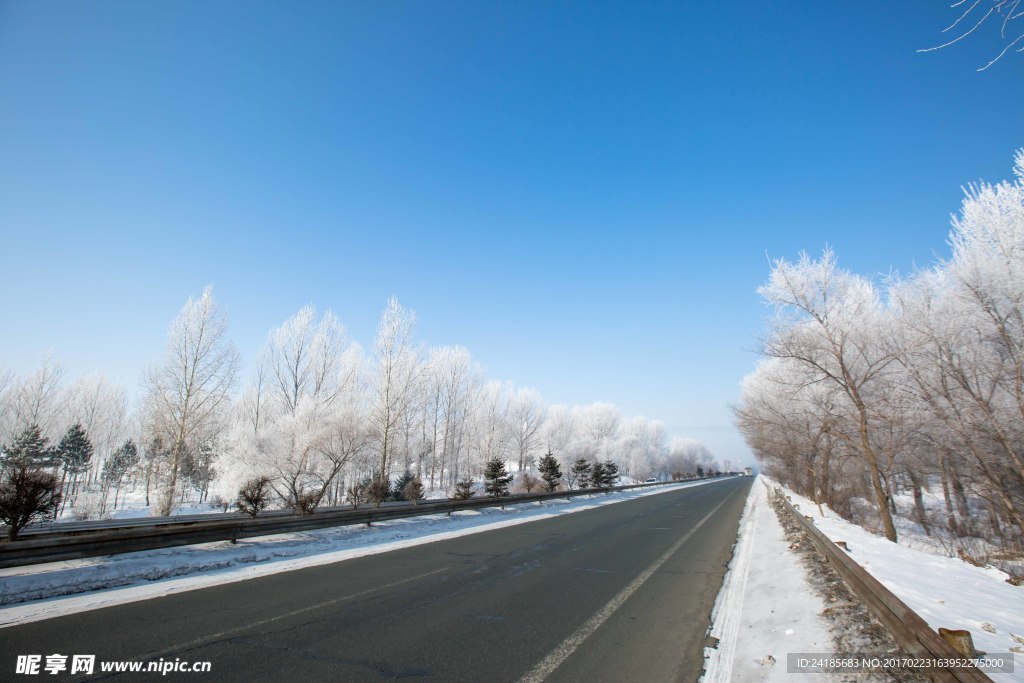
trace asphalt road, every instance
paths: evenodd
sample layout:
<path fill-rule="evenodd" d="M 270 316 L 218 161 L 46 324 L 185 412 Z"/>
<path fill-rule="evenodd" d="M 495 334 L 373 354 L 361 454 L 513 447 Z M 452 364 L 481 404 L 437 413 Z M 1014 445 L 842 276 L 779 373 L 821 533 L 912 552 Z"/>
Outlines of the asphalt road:
<path fill-rule="evenodd" d="M 169 674 L 166 678 L 226 681 L 373 681 L 399 679 L 434 681 L 694 681 L 701 674 L 704 638 L 752 478 L 736 478 L 660 494 L 564 516 L 387 553 L 53 619 L 0 630 L 0 680 L 59 679 L 52 675 L 15 676 L 17 654 L 52 654 L 95 654 L 100 661 L 210 661 L 211 673 Z M 164 675 L 123 673 L 121 680 L 158 680 Z"/>

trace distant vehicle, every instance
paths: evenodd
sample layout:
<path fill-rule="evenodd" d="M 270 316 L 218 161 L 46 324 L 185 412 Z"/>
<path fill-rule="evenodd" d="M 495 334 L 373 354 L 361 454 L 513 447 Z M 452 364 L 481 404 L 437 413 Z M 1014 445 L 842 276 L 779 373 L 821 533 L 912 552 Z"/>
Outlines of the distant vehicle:
<path fill-rule="evenodd" d="M 750 467 L 745 467 L 744 472 L 745 476 L 752 476 L 752 468 Z"/>
<path fill-rule="evenodd" d="M 659 479 L 651 477 L 653 478 L 651 478 L 645 479 L 643 483 L 647 484 L 650 483 L 657 483 Z"/>

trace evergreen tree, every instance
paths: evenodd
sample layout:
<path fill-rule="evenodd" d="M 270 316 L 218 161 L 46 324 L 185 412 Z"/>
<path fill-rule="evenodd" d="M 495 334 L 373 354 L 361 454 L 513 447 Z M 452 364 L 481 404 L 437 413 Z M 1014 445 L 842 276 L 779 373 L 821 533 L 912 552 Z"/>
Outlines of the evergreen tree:
<path fill-rule="evenodd" d="M 104 503 L 110 486 L 115 486 L 114 509 L 118 502 L 119 490 L 125 477 L 139 464 L 140 460 L 138 449 L 133 440 L 129 439 L 109 456 L 104 464 L 102 474 Z"/>
<path fill-rule="evenodd" d="M 584 457 L 579 457 L 572 465 L 570 469 L 571 477 L 570 486 L 574 483 L 576 488 L 585 489 L 590 487 L 591 465 Z"/>
<path fill-rule="evenodd" d="M 199 503 L 204 500 L 208 491 L 209 484 L 215 477 L 217 473 L 213 465 L 217 455 L 213 442 L 207 441 L 202 443 L 198 451 L 188 447 L 181 456 L 179 478 L 200 495 Z"/>
<path fill-rule="evenodd" d="M 604 466 L 604 470 L 605 474 L 604 479 L 603 486 L 609 488 L 614 486 L 618 483 L 619 477 L 619 467 L 610 459 L 605 461 Z"/>
<path fill-rule="evenodd" d="M 80 422 L 77 422 L 69 428 L 53 451 L 52 461 L 61 472 L 59 483 L 59 491 L 62 495 L 62 499 L 66 501 L 68 497 L 65 493 L 65 485 L 70 474 L 72 485 L 77 484 L 78 476 L 86 471 L 93 454 L 93 446 Z M 73 490 L 78 487 L 73 486 Z"/>
<path fill-rule="evenodd" d="M 473 484 L 471 480 L 459 480 L 455 486 L 455 491 L 452 498 L 457 501 L 467 500 L 476 494 L 473 490 Z"/>
<path fill-rule="evenodd" d="M 702 466 L 698 464 L 696 469 L 696 473 L 698 478 L 703 478 L 704 476 L 704 470 Z"/>
<path fill-rule="evenodd" d="M 416 477 L 408 467 L 396 480 L 391 490 L 392 499 L 396 501 L 410 500 L 404 496 L 407 485 L 416 479 Z"/>
<path fill-rule="evenodd" d="M 510 485 L 513 479 L 512 475 L 508 473 L 504 461 L 500 458 L 496 457 L 489 460 L 486 465 L 484 473 L 485 485 L 485 491 L 489 496 L 496 497 L 502 497 L 510 495 Z"/>
<path fill-rule="evenodd" d="M 558 488 L 562 475 L 560 466 L 557 460 L 549 450 L 545 455 L 541 457 L 538 463 L 538 467 L 543 481 L 543 487 L 546 492 L 553 492 Z"/>
<path fill-rule="evenodd" d="M 604 464 L 598 461 L 593 464 L 590 475 L 590 486 L 593 488 L 607 488 L 607 472 Z"/>
<path fill-rule="evenodd" d="M 3 447 L 3 468 L 14 467 L 20 465 L 35 469 L 51 467 L 53 463 L 53 452 L 49 445 L 49 441 L 42 433 L 40 427 L 36 424 L 32 424 L 27 427 L 16 437 L 12 443 Z"/>

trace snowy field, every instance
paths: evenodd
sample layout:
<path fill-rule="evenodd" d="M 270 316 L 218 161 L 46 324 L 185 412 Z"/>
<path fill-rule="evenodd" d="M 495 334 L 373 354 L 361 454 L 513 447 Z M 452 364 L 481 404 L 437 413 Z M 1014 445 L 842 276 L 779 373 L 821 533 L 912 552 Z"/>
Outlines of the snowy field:
<path fill-rule="evenodd" d="M 835 649 L 827 623 L 820 615 L 826 606 L 810 585 L 796 555 L 790 551 L 782 528 L 768 501 L 763 479 L 759 476 L 752 488 L 742 517 L 734 555 L 714 609 L 711 635 L 719 640 L 718 648 L 706 648 L 706 672 L 702 680 L 708 683 L 782 680 L 786 676 L 786 655 L 791 652 L 829 652 Z M 823 678 L 812 674 L 801 674 L 800 679 L 809 681 Z"/>
<path fill-rule="evenodd" d="M 502 509 L 493 508 L 434 515 L 375 523 L 372 527 L 350 526 L 245 539 L 233 544 L 227 541 L 20 567 L 0 569 L 0 627 L 29 622 L 282 572 L 355 558 L 540 520 L 722 480 L 706 480 L 592 496 L 521 504 Z"/>
<path fill-rule="evenodd" d="M 992 567 L 979 568 L 957 558 L 944 557 L 927 552 L 922 548 L 924 542 L 908 533 L 907 525 L 900 530 L 907 537 L 895 544 L 841 518 L 825 506 L 823 516 L 811 500 L 787 490 L 794 504 L 799 504 L 801 513 L 813 517 L 815 525 L 833 540 L 844 540 L 848 543 L 852 558 L 915 611 L 933 628 L 967 629 L 971 632 L 977 650 L 993 654 L 1015 653 L 1016 670 L 1014 674 L 990 674 L 994 680 L 1024 680 L 1024 587 L 1007 584 L 1008 573 Z"/>

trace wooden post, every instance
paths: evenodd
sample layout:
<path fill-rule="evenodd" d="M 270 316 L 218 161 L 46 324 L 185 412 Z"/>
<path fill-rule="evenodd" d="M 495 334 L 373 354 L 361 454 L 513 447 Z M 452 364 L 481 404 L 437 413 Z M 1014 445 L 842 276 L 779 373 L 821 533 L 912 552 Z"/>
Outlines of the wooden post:
<path fill-rule="evenodd" d="M 940 637 L 962 655 L 973 658 L 978 655 L 973 643 L 973 639 L 969 630 L 952 630 L 939 627 L 938 632 Z"/>

